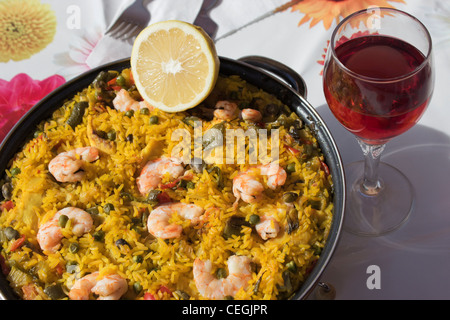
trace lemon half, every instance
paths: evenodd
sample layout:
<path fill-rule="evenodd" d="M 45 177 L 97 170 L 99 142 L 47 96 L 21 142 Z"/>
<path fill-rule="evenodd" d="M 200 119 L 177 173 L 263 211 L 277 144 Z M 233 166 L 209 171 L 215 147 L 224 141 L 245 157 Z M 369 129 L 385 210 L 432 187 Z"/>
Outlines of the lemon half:
<path fill-rule="evenodd" d="M 134 42 L 131 55 L 131 66 L 136 86 L 143 99 L 158 109 L 168 112 L 176 112 L 185 110 L 195 107 L 205 99 L 213 89 L 218 77 L 220 62 L 213 41 L 201 28 L 188 23 L 176 20 L 170 20 L 152 24 L 142 30 Z"/>

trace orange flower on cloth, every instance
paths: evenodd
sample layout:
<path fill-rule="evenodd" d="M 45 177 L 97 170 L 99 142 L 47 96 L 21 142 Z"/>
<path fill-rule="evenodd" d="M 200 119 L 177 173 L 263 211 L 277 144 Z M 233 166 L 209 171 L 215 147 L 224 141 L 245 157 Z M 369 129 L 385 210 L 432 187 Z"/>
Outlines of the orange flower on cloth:
<path fill-rule="evenodd" d="M 388 7 L 393 8 L 388 2 L 393 2 L 406 3 L 402 0 L 303 0 L 292 6 L 291 11 L 298 11 L 305 14 L 305 15 L 298 24 L 301 25 L 311 20 L 310 27 L 314 26 L 322 20 L 324 27 L 328 30 L 335 19 L 338 24 L 341 19 L 357 11 L 366 9 L 370 6 Z"/>
<path fill-rule="evenodd" d="M 345 36 L 343 36 L 336 42 L 335 47 L 337 47 L 342 44 L 349 40 L 354 38 L 359 37 L 366 35 L 367 35 L 371 34 L 367 31 L 361 32 L 363 31 L 359 31 L 355 33 L 349 39 Z M 330 42 L 330 40 L 327 40 L 327 43 L 325 49 L 324 47 L 324 52 L 322 55 L 322 59 L 317 61 L 320 65 L 324 66 L 326 57 Z M 321 77 L 323 74 L 323 68 L 320 73 Z"/>
<path fill-rule="evenodd" d="M 52 42 L 56 31 L 56 25 L 57 23 L 55 13 L 51 9 L 49 4 L 43 4 L 38 0 L 0 0 L 0 62 L 17 61 L 27 59 L 39 52 Z"/>

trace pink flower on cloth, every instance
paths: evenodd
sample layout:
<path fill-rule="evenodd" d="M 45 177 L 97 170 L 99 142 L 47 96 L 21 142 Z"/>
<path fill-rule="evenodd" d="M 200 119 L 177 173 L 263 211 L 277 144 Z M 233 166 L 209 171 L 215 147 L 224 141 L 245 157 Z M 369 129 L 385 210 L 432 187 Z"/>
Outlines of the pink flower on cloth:
<path fill-rule="evenodd" d="M 33 106 L 48 94 L 61 85 L 65 83 L 65 79 L 59 75 L 54 75 L 42 80 L 34 80 L 26 74 L 20 73 L 9 81 L 0 79 L 0 143 L 18 120 Z"/>
<path fill-rule="evenodd" d="M 98 27 L 84 31 L 83 34 L 75 33 L 69 44 L 69 51 L 59 53 L 54 55 L 53 62 L 56 65 L 62 68 L 57 72 L 62 75 L 67 79 L 70 79 L 83 73 L 91 69 L 91 68 L 87 63 L 87 59 L 98 43 L 103 36 L 104 30 Z"/>

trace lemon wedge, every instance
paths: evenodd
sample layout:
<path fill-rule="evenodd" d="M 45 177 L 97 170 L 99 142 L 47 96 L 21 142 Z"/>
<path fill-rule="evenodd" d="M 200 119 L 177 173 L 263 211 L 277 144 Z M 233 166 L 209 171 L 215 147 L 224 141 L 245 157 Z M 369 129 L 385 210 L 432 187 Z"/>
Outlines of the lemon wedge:
<path fill-rule="evenodd" d="M 134 42 L 131 55 L 131 68 L 136 86 L 143 99 L 158 109 L 168 112 L 176 112 L 185 110 L 195 107 L 205 99 L 213 89 L 218 77 L 220 63 L 216 51 L 214 43 L 202 28 L 177 20 L 170 20 L 152 24 L 142 30 Z"/>

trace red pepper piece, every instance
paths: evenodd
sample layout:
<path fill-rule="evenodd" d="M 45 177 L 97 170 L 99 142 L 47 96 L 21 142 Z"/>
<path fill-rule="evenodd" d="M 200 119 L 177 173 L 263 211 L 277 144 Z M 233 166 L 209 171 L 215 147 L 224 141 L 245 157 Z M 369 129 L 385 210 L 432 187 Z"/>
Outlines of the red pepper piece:
<path fill-rule="evenodd" d="M 294 155 L 297 155 L 299 153 L 301 152 L 299 150 L 294 148 L 287 145 L 284 146 Z"/>
<path fill-rule="evenodd" d="M 25 235 L 22 235 L 21 237 L 14 241 L 11 245 L 11 246 L 10 250 L 13 251 L 17 250 L 19 248 L 24 244 L 26 240 Z"/>
<path fill-rule="evenodd" d="M 161 204 L 165 203 L 172 202 L 172 200 L 168 194 L 164 192 L 161 192 L 161 193 L 157 195 L 158 203 Z"/>
<path fill-rule="evenodd" d="M 165 293 L 172 294 L 172 291 L 167 287 L 163 285 L 161 285 L 159 289 L 160 292 Z"/>
<path fill-rule="evenodd" d="M 15 205 L 13 201 L 9 200 L 7 201 L 6 201 L 2 204 L 0 206 L 0 211 L 3 211 L 1 210 L 6 209 L 8 211 L 12 209 Z"/>
<path fill-rule="evenodd" d="M 181 179 L 176 179 L 175 181 L 165 184 L 161 185 L 160 188 L 161 189 L 169 189 L 173 188 L 178 184 Z"/>
<path fill-rule="evenodd" d="M 321 166 L 322 168 L 325 173 L 326 176 L 328 177 L 330 175 L 330 171 L 328 166 L 325 162 L 321 161 L 320 160 Z"/>
<path fill-rule="evenodd" d="M 144 300 L 156 300 L 155 296 L 152 294 L 148 292 L 147 291 L 144 295 Z"/>

